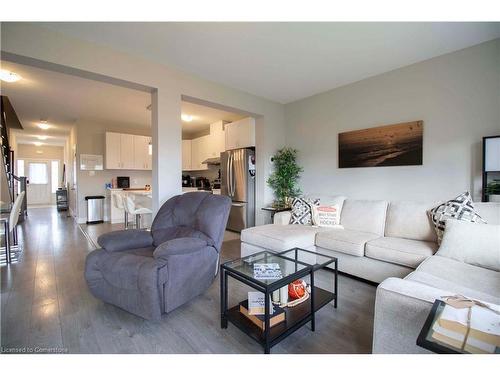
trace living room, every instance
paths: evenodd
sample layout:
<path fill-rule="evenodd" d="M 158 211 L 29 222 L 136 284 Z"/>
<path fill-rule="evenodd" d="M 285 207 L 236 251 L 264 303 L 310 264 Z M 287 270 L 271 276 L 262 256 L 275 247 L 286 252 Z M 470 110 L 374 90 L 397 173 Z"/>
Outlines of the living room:
<path fill-rule="evenodd" d="M 298 354 L 326 354 L 318 362 L 325 367 L 338 358 L 347 368 L 354 363 L 344 354 L 429 354 L 404 357 L 416 365 L 449 363 L 440 353 L 498 353 L 500 289 L 500 125 L 500 24 L 496 22 L 240 22 L 138 22 L 1 22 L 1 60 L 121 85 L 151 93 L 151 226 L 111 226 L 94 237 L 74 219 L 55 215 L 46 219 L 32 210 L 19 225 L 21 234 L 12 239 L 8 224 L 19 210 L 15 191 L 2 238 L 2 252 L 13 242 L 20 260 L 2 266 L 2 353 L 167 354 L 182 367 L 182 354 L 237 354 L 227 361 L 238 366 L 239 354 L 288 354 L 284 356 L 253 356 L 258 364 L 288 368 L 284 362 L 302 362 L 295 370 L 304 369 L 315 357 L 294 357 Z M 243 148 L 226 144 L 212 170 L 220 170 L 221 195 L 207 191 L 182 193 L 182 119 L 185 103 L 193 103 L 247 118 L 254 119 L 255 143 Z M 256 208 L 251 221 L 235 231 L 227 224 L 235 219 L 250 195 Z M 466 356 L 473 365 L 498 366 L 498 355 Z M 454 321 L 442 318 L 455 309 Z M 224 121 L 220 131 L 230 129 L 230 121 Z M 256 190 L 243 190 L 241 180 Z M 395 356 L 384 356 L 388 366 Z M 370 359 L 359 359 L 370 368 Z"/>

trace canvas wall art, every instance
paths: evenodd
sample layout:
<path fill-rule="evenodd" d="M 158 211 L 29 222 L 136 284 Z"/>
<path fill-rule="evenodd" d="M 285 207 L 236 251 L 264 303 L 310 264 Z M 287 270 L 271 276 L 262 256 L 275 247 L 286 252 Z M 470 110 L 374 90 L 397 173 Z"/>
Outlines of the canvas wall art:
<path fill-rule="evenodd" d="M 423 157 L 423 121 L 414 121 L 412 122 L 402 123 L 371 128 L 341 133 L 339 133 L 339 168 L 373 167 L 382 166 L 391 166 L 422 165 Z"/>

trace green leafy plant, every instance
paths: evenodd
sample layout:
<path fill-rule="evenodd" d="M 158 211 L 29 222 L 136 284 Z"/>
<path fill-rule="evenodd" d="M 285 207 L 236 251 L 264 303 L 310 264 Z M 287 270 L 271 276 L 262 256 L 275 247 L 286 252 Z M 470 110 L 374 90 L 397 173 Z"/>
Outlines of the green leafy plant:
<path fill-rule="evenodd" d="M 298 150 L 286 147 L 279 150 L 271 159 L 274 165 L 274 172 L 269 177 L 267 181 L 268 185 L 274 190 L 275 198 L 275 206 L 283 207 L 289 205 L 289 198 L 296 197 L 301 194 L 301 190 L 297 185 L 303 168 L 298 165 L 296 161 Z"/>
<path fill-rule="evenodd" d="M 500 180 L 496 179 L 488 183 L 486 188 L 485 190 L 486 194 L 491 195 L 500 195 Z"/>

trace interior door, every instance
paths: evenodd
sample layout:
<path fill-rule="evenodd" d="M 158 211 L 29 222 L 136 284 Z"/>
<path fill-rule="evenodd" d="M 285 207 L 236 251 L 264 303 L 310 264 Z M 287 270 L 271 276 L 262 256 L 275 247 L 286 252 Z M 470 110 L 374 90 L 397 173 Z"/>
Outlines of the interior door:
<path fill-rule="evenodd" d="M 25 172 L 29 182 L 27 186 L 27 201 L 28 205 L 40 205 L 51 204 L 51 185 L 50 166 L 49 161 L 42 161 L 39 160 L 35 161 L 27 161 L 26 163 Z"/>

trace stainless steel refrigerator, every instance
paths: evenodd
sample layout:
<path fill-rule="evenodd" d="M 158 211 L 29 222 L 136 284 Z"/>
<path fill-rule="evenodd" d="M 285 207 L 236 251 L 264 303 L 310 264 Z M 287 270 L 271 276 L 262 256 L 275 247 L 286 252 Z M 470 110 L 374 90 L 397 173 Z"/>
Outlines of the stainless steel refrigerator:
<path fill-rule="evenodd" d="M 239 232 L 244 229 L 255 225 L 255 152 L 251 149 L 237 149 L 221 153 L 221 194 L 232 198 L 232 204 L 228 222 L 227 229 Z"/>

